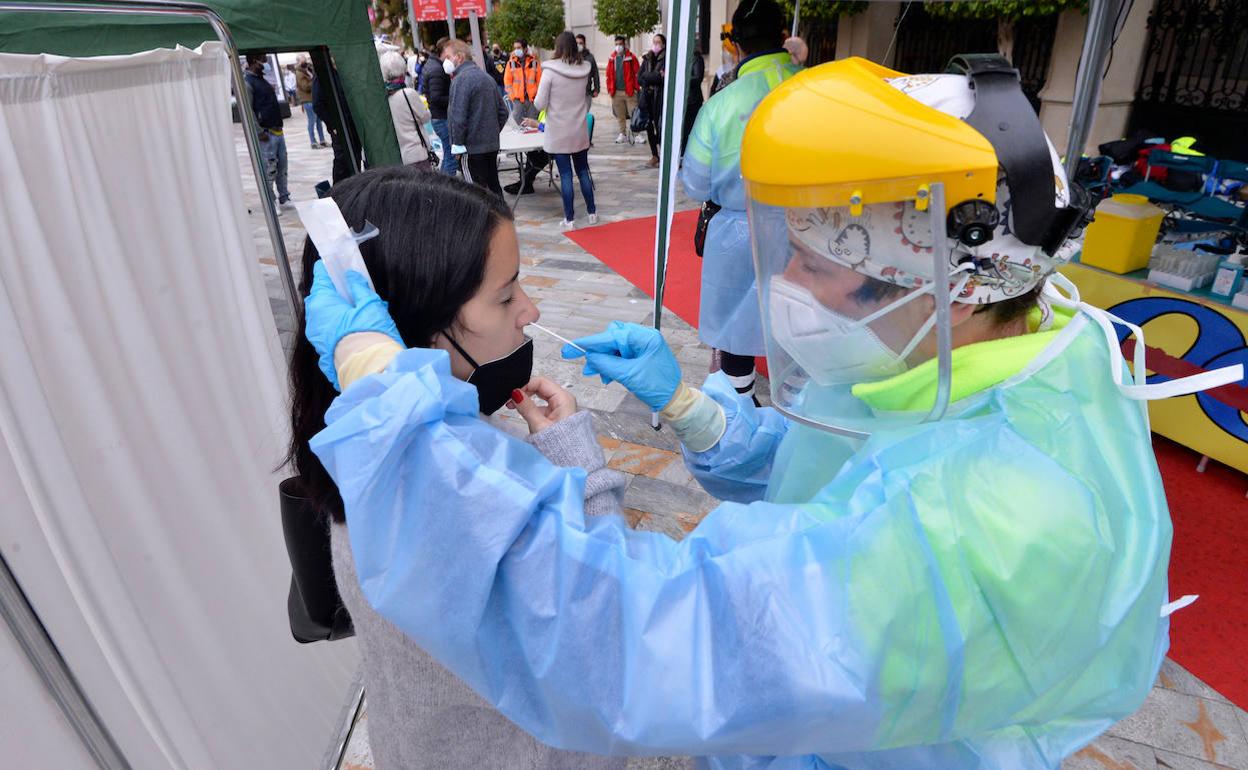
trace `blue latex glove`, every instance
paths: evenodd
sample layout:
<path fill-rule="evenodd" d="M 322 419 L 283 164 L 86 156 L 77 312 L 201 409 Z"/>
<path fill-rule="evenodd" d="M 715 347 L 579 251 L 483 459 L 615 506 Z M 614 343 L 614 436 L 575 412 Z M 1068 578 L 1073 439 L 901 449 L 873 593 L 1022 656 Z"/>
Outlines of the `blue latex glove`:
<path fill-rule="evenodd" d="M 679 387 L 682 377 L 680 368 L 671 350 L 658 330 L 636 324 L 614 321 L 601 333 L 577 339 L 575 343 L 588 352 L 583 353 L 570 345 L 565 345 L 562 350 L 563 358 L 570 359 L 586 355 L 586 362 L 583 372 L 586 376 L 599 375 L 604 383 L 618 381 L 654 411 L 660 411 L 669 403 Z"/>
<path fill-rule="evenodd" d="M 349 303 L 338 294 L 322 261 L 318 260 L 313 269 L 314 278 L 311 292 L 305 299 L 305 335 L 319 354 L 319 367 L 337 390 L 341 391 L 334 362 L 334 351 L 339 341 L 349 334 L 359 332 L 379 332 L 389 336 L 403 346 L 403 341 L 388 311 L 388 306 L 370 286 L 367 280 L 356 271 L 347 271 L 346 278 L 353 303 Z"/>

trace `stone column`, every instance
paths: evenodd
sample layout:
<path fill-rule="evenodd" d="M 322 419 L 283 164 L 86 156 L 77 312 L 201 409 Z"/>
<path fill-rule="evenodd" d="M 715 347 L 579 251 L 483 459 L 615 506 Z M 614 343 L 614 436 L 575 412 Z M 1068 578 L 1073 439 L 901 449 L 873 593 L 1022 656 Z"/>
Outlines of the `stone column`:
<path fill-rule="evenodd" d="M 1113 57 L 1104 80 L 1093 125 L 1083 152 L 1095 155 L 1097 145 L 1122 137 L 1125 131 L 1141 73 L 1147 40 L 1147 21 L 1153 2 L 1136 2 L 1125 21 L 1113 50 Z M 1059 19 L 1045 87 L 1039 92 L 1042 103 L 1040 114 L 1042 124 L 1060 154 L 1065 156 L 1067 136 L 1072 109 L 1075 81 L 1087 20 L 1085 15 L 1073 10 L 1063 12 Z"/>
<path fill-rule="evenodd" d="M 862 57 L 889 67 L 896 50 L 889 51 L 901 5 L 901 1 L 871 2 L 864 12 L 851 16 L 842 15 L 838 21 L 837 33 L 836 59 L 852 56 Z M 887 53 L 889 61 L 884 61 Z"/>

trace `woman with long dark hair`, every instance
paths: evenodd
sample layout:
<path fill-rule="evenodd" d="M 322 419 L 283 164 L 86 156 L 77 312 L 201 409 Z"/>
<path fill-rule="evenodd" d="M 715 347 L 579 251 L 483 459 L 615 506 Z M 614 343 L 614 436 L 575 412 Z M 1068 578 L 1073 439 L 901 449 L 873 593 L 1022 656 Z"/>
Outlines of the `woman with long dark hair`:
<path fill-rule="evenodd" d="M 585 201 L 590 225 L 597 224 L 596 208 L 588 161 L 589 135 L 586 118 L 589 104 L 585 94 L 591 66 L 583 60 L 573 33 L 565 30 L 556 37 L 554 58 L 544 63 L 535 103 L 536 108 L 546 111 L 543 149 L 552 155 L 559 170 L 564 216 L 559 228 L 566 230 L 573 228 L 575 216 L 572 175 L 574 168 Z"/>
<path fill-rule="evenodd" d="M 650 120 L 647 126 L 647 137 L 652 154 L 648 165 L 653 168 L 659 165 L 659 147 L 661 140 L 661 132 L 666 60 L 666 36 L 660 33 L 653 36 L 652 49 L 643 56 L 638 78 L 643 89 L 642 98 L 646 100 L 647 110 Z"/>
<path fill-rule="evenodd" d="M 359 246 L 368 271 L 393 320 L 392 335 L 409 346 L 446 350 L 452 375 L 475 385 L 482 420 L 509 401 L 530 426 L 529 443 L 555 464 L 586 469 L 585 501 L 588 511 L 618 511 L 624 478 L 606 467 L 587 412 L 578 412 L 574 398 L 549 380 L 530 377 L 532 345 L 522 330 L 540 315 L 518 281 L 519 250 L 510 210 L 491 192 L 444 175 L 422 173 L 408 166 L 369 170 L 333 186 L 332 196 L 349 225 L 358 230 L 372 222 L 381 234 Z M 302 492 L 330 521 L 333 561 L 338 589 L 352 618 L 362 653 L 371 746 L 378 768 L 584 768 L 618 770 L 624 761 L 553 749 L 525 734 L 368 605 L 357 576 L 338 488 L 309 447 L 309 440 L 326 427 L 325 415 L 338 392 L 320 367 L 302 318 L 291 360 L 292 432 L 289 458 L 301 481 Z M 305 243 L 301 292 L 307 297 L 316 281 L 328 281 L 311 241 Z M 487 520 L 491 512 L 485 507 L 471 513 Z M 538 407 L 534 394 L 548 403 Z"/>

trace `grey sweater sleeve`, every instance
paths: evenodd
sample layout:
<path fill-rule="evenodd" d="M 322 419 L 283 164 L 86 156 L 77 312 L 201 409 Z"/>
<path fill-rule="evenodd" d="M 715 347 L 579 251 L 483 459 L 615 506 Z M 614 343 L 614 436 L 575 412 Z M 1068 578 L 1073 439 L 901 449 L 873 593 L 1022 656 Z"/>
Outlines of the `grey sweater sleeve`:
<path fill-rule="evenodd" d="M 495 106 L 499 132 L 503 129 L 509 119 L 509 112 L 502 96 L 498 94 L 497 89 L 493 92 L 494 96 Z"/>
<path fill-rule="evenodd" d="M 622 473 L 607 468 L 602 450 L 594 435 L 591 414 L 587 411 L 581 411 L 527 438 L 552 463 L 565 467 L 581 467 L 587 471 L 585 494 L 585 512 L 587 516 L 622 513 L 622 501 L 627 479 Z"/>
<path fill-rule="evenodd" d="M 466 124 L 467 101 L 470 94 L 465 93 L 460 83 L 452 81 L 449 91 L 447 116 L 448 120 L 448 130 L 452 144 L 463 144 L 465 140 Z M 451 148 L 444 148 L 444 152 L 449 152 Z"/>

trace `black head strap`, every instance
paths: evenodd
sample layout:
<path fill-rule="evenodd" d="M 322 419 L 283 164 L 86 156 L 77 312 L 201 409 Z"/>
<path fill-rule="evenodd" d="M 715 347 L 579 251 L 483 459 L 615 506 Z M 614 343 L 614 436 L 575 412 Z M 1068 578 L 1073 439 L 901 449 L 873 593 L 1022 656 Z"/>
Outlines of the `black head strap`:
<path fill-rule="evenodd" d="M 472 357 L 454 339 L 449 333 L 443 331 L 443 334 L 450 343 L 456 350 L 474 370 L 481 368 Z"/>
<path fill-rule="evenodd" d="M 953 58 L 947 68 L 947 72 L 968 75 L 975 93 L 975 106 L 965 121 L 989 140 L 1005 173 L 1011 201 L 1012 230 L 1020 240 L 1052 254 L 1085 221 L 1087 213 L 1074 189 L 1070 191 L 1071 206 L 1059 208 L 1055 205 L 1054 172 L 1046 138 L 1037 116 L 1021 88 L 1019 73 L 1004 57 L 994 54 L 963 54 Z"/>

